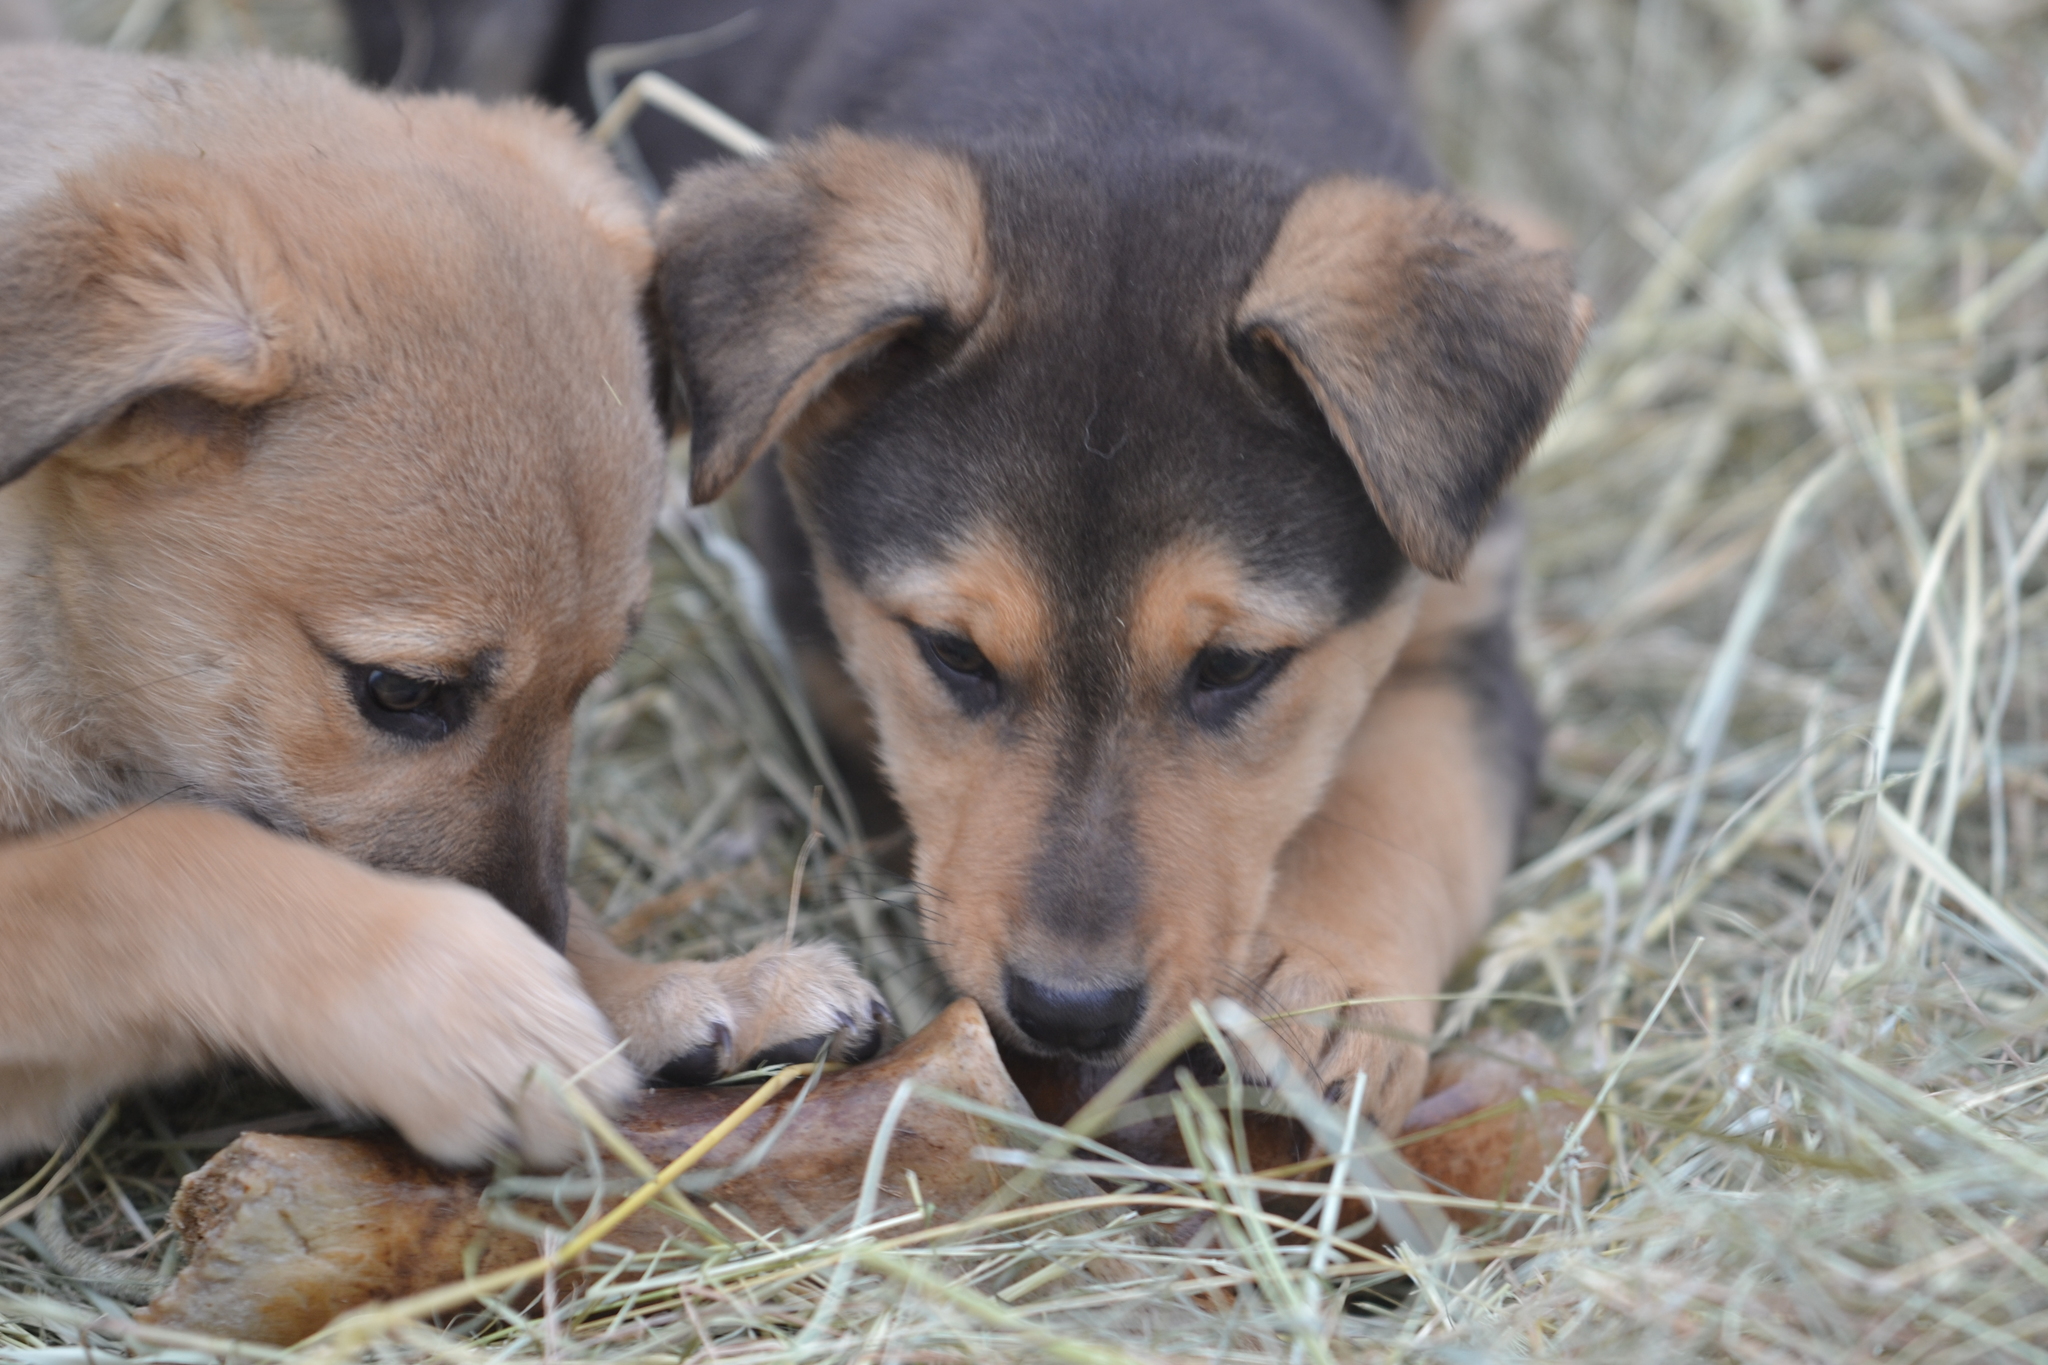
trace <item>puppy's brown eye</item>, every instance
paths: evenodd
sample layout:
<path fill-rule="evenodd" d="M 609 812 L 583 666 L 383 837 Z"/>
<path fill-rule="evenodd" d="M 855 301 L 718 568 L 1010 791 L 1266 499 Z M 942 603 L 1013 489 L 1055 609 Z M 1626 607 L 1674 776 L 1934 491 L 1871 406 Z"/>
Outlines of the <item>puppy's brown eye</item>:
<path fill-rule="evenodd" d="M 961 637 L 941 634 L 933 634 L 928 637 L 931 653 L 941 664 L 952 671 L 971 676 L 978 676 L 994 672 L 987 659 L 972 642 Z"/>
<path fill-rule="evenodd" d="M 1230 649 L 1209 649 L 1197 656 L 1195 678 L 1196 687 L 1213 690 L 1238 687 L 1250 681 L 1266 663 L 1266 656 Z"/>
<path fill-rule="evenodd" d="M 909 629 L 933 672 L 952 694 L 968 715 L 979 715 L 993 707 L 1001 695 L 1000 681 L 993 665 L 971 640 L 948 632 L 934 631 L 911 625 Z"/>
<path fill-rule="evenodd" d="M 351 696 L 361 717 L 372 727 L 398 738 L 428 744 L 448 738 L 466 722 L 470 708 L 469 688 L 466 684 L 422 677 L 375 665 L 344 665 Z"/>
<path fill-rule="evenodd" d="M 1197 723 L 1212 729 L 1224 729 L 1279 674 L 1296 651 L 1284 650 L 1262 653 L 1214 647 L 1200 652 L 1188 670 L 1187 703 Z"/>
<path fill-rule="evenodd" d="M 441 689 L 441 683 L 374 668 L 365 679 L 365 691 L 371 703 L 384 710 L 394 712 L 413 712 L 430 702 Z"/>

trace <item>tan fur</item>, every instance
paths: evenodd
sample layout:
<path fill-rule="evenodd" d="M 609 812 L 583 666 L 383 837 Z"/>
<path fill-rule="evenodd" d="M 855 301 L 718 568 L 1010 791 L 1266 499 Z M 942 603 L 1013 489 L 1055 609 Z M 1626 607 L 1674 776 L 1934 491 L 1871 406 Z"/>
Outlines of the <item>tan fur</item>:
<path fill-rule="evenodd" d="M 613 1057 L 607 1021 L 578 989 L 570 964 L 481 893 L 463 886 L 378 873 L 308 843 L 280 838 L 228 813 L 166 802 L 7 844 L 0 858 L 0 1152 L 54 1145 L 80 1113 L 117 1087 L 176 1074 L 228 1054 L 258 1062 L 318 1100 L 386 1116 L 432 1157 L 461 1163 L 502 1144 L 564 1157 L 574 1150 L 576 1127 L 528 1076 L 537 1063 L 565 1079 L 585 1069 L 591 1092 L 613 1100 L 634 1083 L 630 1067 Z"/>
<path fill-rule="evenodd" d="M 0 1155 L 52 1142 L 111 1090 L 230 1055 L 258 1062 L 329 1104 L 383 1114 L 430 1156 L 470 1162 L 509 1142 L 542 1162 L 574 1154 L 573 1126 L 528 1074 L 541 1064 L 616 1105 L 646 1067 L 720 1039 L 728 1066 L 762 1043 L 830 1031 L 876 1002 L 842 958 L 819 949 L 654 969 L 593 949 L 580 919 L 576 967 L 484 893 L 440 878 L 488 880 L 507 865 L 559 883 L 572 706 L 618 654 L 648 588 L 643 551 L 662 476 L 639 308 L 653 253 L 633 192 L 560 115 L 451 98 L 383 99 L 314 67 L 267 60 L 220 67 L 31 47 L 0 50 L 0 795 Z M 467 725 L 437 743 L 401 742 L 370 727 L 348 689 L 346 663 L 472 682 L 478 698 Z"/>
<path fill-rule="evenodd" d="M 1350 739 L 1323 803 L 1280 859 L 1262 966 L 1262 1013 L 1299 1011 L 1340 1001 L 1361 1001 L 1334 1019 L 1323 1013 L 1282 1022 L 1296 1054 L 1324 1084 L 1339 1084 L 1363 1070 L 1371 1084 L 1368 1114 L 1384 1126 L 1398 1126 L 1422 1089 L 1426 1048 L 1443 982 L 1491 917 L 1494 894 L 1510 863 L 1516 814 L 1478 743 L 1473 706 L 1452 678 L 1412 678 L 1399 669 L 1382 686 L 1363 723 Z"/>
<path fill-rule="evenodd" d="M 1244 972 L 1260 983 L 1259 1012 L 1274 1017 L 1294 1059 L 1325 1085 L 1340 1086 L 1362 1070 L 1370 1083 L 1366 1113 L 1392 1132 L 1420 1093 L 1442 984 L 1491 918 L 1495 892 L 1511 861 L 1518 815 L 1456 662 L 1446 658 L 1446 646 L 1505 615 L 1522 538 L 1519 522 L 1504 517 L 1481 538 L 1462 582 L 1424 581 L 1409 634 L 1354 731 L 1342 745 L 1322 800 L 1277 857 L 1271 907 L 1259 941 L 1242 958 Z M 1358 1001 L 1337 1012 L 1315 1007 Z"/>

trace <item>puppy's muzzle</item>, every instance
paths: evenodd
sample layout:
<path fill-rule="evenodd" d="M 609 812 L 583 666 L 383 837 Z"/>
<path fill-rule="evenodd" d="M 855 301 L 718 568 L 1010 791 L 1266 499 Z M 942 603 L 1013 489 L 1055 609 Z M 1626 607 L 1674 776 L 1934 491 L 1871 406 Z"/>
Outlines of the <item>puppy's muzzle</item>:
<path fill-rule="evenodd" d="M 463 879 L 490 894 L 558 951 L 566 945 L 568 918 L 566 820 L 551 788 L 532 784 L 526 792 L 515 788 L 498 812 L 482 865 Z"/>
<path fill-rule="evenodd" d="M 549 868 L 513 868 L 474 879 L 473 884 L 491 896 L 558 951 L 566 946 L 568 922 L 568 902 L 565 880 L 552 876 Z"/>
<path fill-rule="evenodd" d="M 1145 1009 L 1147 990 L 1142 982 L 1078 989 L 1064 989 L 1048 986 L 1010 967 L 1005 970 L 1005 1006 L 1012 1020 L 1025 1036 L 1047 1050 L 1082 1056 L 1097 1056 L 1115 1052 L 1128 1040 Z"/>

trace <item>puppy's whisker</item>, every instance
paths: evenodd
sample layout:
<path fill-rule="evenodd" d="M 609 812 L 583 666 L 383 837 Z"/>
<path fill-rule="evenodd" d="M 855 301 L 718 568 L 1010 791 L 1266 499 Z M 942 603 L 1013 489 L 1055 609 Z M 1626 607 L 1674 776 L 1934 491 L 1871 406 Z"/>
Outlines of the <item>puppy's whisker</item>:
<path fill-rule="evenodd" d="M 64 847 L 95 837 L 107 835 L 123 824 L 155 806 L 182 796 L 200 794 L 199 789 L 190 783 L 170 789 L 139 803 L 114 817 L 94 825 L 80 833 L 68 838 L 52 841 L 47 847 Z"/>

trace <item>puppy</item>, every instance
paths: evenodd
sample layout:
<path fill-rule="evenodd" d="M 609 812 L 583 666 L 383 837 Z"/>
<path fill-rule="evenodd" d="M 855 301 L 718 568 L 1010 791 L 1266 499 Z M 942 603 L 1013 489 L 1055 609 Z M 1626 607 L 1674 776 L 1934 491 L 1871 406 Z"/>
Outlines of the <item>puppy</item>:
<path fill-rule="evenodd" d="M 1586 325 L 1563 257 L 1533 253 L 1435 188 L 1403 91 L 1397 15 L 1363 0 L 782 0 L 739 42 L 663 70 L 785 144 L 766 162 L 705 164 L 678 179 L 658 220 L 658 295 L 692 422 L 694 497 L 713 499 L 765 456 L 787 488 L 761 489 L 788 617 L 817 690 L 857 692 L 865 711 L 821 702 L 851 740 L 864 726 L 910 826 L 929 937 L 952 983 L 981 1002 L 1010 1048 L 1098 1079 L 1205 998 L 1236 996 L 1268 1019 L 1301 1071 L 1333 1090 L 1366 1076 L 1370 1117 L 1396 1130 L 1419 1093 L 1438 991 L 1488 919 L 1531 785 L 1541 732 L 1515 667 L 1508 615 L 1519 551 L 1512 522 L 1488 515 L 1564 392 Z M 625 42 L 709 25 L 729 6 L 610 0 L 590 10 L 584 42 Z M 695 133 L 644 118 L 640 148 L 663 169 L 709 154 Z"/>
<path fill-rule="evenodd" d="M 619 955 L 565 889 L 566 773 L 575 700 L 623 649 L 649 588 L 643 553 L 663 474 L 641 311 L 652 255 L 642 208 L 564 116 L 455 98 L 385 99 L 313 66 L 265 59 L 218 67 L 34 46 L 0 49 L 0 815 L 0 1156 L 53 1144 L 110 1092 L 232 1055 L 261 1065 L 327 1104 L 383 1115 L 428 1156 L 470 1163 L 509 1143 L 541 1163 L 573 1155 L 575 1126 L 530 1074 L 542 1065 L 613 1106 L 644 1076 L 701 1081 L 753 1056 L 860 1055 L 880 1038 L 881 1003 L 836 952 L 810 947 L 703 965 L 642 966 Z"/>

